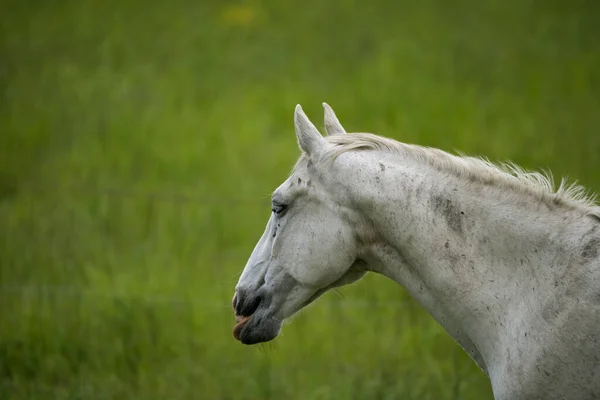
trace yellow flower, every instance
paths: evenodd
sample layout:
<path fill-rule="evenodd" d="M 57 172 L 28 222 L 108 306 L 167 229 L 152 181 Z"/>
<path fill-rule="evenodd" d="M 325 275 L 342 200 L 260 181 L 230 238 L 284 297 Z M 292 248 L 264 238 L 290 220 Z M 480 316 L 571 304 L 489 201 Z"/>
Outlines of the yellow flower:
<path fill-rule="evenodd" d="M 248 26 L 252 24 L 255 20 L 257 15 L 255 9 L 250 6 L 244 5 L 234 5 L 228 7 L 223 10 L 221 14 L 221 18 L 225 23 L 236 26 Z"/>

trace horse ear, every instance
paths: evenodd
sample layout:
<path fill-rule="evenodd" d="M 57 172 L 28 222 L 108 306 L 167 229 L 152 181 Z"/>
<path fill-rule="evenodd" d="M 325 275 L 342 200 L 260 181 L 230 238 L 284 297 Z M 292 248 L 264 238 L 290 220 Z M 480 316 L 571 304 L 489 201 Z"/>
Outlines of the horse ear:
<path fill-rule="evenodd" d="M 326 103 L 322 103 L 324 110 L 325 128 L 327 135 L 331 135 L 346 134 L 346 132 L 336 116 L 332 108 Z"/>
<path fill-rule="evenodd" d="M 310 121 L 303 111 L 299 103 L 296 107 L 294 116 L 295 128 L 298 143 L 301 150 L 310 156 L 320 149 L 324 144 L 325 140 L 314 125 Z"/>

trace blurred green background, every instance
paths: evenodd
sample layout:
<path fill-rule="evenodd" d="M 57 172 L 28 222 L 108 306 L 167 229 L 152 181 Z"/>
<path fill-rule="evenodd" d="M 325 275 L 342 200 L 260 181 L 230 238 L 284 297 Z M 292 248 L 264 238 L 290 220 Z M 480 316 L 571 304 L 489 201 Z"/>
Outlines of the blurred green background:
<path fill-rule="evenodd" d="M 510 159 L 528 168 L 551 168 L 557 176 L 567 174 L 594 190 L 600 190 L 600 7 L 597 1 L 468 0 L 374 1 L 227 1 L 3 0 L 0 11 L 0 399 L 492 399 L 488 380 L 438 325 L 397 285 L 377 275 L 327 295 L 293 320 L 274 343 L 246 348 L 232 338 L 233 317 L 230 304 L 234 285 L 270 214 L 269 194 L 286 177 L 299 154 L 293 131 L 293 107 L 300 102 L 317 126 L 322 126 L 321 101 L 331 103 L 347 130 L 373 132 L 404 141 L 503 160 Z"/>

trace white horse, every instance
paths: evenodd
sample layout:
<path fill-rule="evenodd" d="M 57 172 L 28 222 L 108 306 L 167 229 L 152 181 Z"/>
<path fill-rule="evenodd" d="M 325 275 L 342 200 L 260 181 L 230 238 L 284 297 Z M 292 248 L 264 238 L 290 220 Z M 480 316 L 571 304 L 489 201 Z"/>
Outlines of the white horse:
<path fill-rule="evenodd" d="M 272 194 L 272 214 L 238 281 L 233 301 L 237 322 L 233 335 L 245 345 L 272 340 L 280 333 L 282 322 L 332 288 L 355 282 L 368 271 L 383 274 L 404 287 L 449 333 L 489 377 L 496 399 L 600 399 L 600 209 L 580 186 L 563 184 L 555 191 L 550 177 L 525 171 L 513 165 L 497 166 L 482 159 L 450 155 L 440 150 L 410 145 L 366 133 L 347 134 L 331 108 L 324 102 L 326 138 L 321 135 L 298 105 L 295 111 L 295 131 L 302 154 L 289 178 Z"/>

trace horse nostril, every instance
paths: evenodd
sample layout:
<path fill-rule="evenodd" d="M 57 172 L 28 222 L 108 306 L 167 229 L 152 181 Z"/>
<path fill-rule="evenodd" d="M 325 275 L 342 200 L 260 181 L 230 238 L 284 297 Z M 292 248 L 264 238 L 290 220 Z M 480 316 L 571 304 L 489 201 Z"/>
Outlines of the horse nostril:
<path fill-rule="evenodd" d="M 254 313 L 259 306 L 262 301 L 262 297 L 258 296 L 256 296 L 250 304 L 250 307 L 247 315 L 250 315 Z"/>
<path fill-rule="evenodd" d="M 245 298 L 241 298 L 237 305 L 236 310 L 238 315 L 247 316 L 251 316 L 256 311 L 260 304 L 262 300 L 261 296 L 256 295 L 254 296 L 249 296 Z"/>
<path fill-rule="evenodd" d="M 238 293 L 235 293 L 232 300 L 232 307 L 234 311 L 236 310 L 237 294 Z"/>

